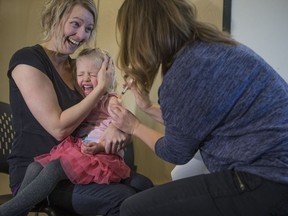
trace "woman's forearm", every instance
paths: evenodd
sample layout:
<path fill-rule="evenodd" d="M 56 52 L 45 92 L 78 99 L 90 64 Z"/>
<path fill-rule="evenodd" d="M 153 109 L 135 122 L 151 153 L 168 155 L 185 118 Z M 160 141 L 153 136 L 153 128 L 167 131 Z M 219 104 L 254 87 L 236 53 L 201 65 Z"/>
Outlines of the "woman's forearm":
<path fill-rule="evenodd" d="M 137 137 L 143 141 L 149 147 L 155 152 L 155 145 L 158 140 L 162 137 L 163 137 L 163 134 L 159 133 L 159 132 L 148 127 L 141 123 L 140 123 L 134 128 L 133 133 L 133 135 Z"/>
<path fill-rule="evenodd" d="M 62 112 L 61 113 L 59 117 L 59 124 L 55 124 L 59 126 L 55 128 L 55 132 L 54 135 L 58 134 L 58 139 L 62 139 L 71 134 L 87 116 L 93 108 L 99 101 L 103 94 L 103 90 L 99 89 L 97 90 L 93 89 L 95 90 L 92 92 L 82 100 L 82 101 L 75 105 Z"/>
<path fill-rule="evenodd" d="M 152 104 L 150 107 L 144 110 L 141 110 L 144 112 L 150 116 L 150 117 L 159 122 L 163 124 L 163 122 L 162 113 L 159 105 L 157 104 Z"/>
<path fill-rule="evenodd" d="M 86 117 L 94 106 L 97 104 L 105 91 L 104 86 L 95 88 L 92 93 L 77 104 L 63 111 L 59 105 L 56 93 L 52 84 L 48 77 L 35 68 L 26 65 L 22 65 L 16 67 L 13 71 L 12 76 L 21 92 L 22 95 L 28 107 L 33 115 L 46 131 L 58 140 L 62 140 L 73 132 Z M 29 79 L 26 77 L 32 77 Z"/>

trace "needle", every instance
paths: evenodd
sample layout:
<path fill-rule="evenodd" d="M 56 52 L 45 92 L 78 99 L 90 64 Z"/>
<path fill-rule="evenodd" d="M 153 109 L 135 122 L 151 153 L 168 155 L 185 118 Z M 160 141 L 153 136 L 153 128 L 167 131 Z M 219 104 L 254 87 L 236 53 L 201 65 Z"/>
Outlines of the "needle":
<path fill-rule="evenodd" d="M 126 87 L 122 90 L 121 95 L 118 96 L 118 102 L 121 103 L 122 101 L 122 97 L 126 92 L 129 88 L 129 87 L 127 84 Z M 132 78 L 131 80 L 130 78 L 129 83 L 132 84 L 134 80 Z"/>
<path fill-rule="evenodd" d="M 118 96 L 118 102 L 121 103 L 122 102 L 122 98 L 124 94 L 125 94 L 129 87 L 127 86 L 122 90 L 121 95 Z"/>
<path fill-rule="evenodd" d="M 128 89 L 129 88 L 128 85 L 122 90 L 121 94 L 124 95 Z"/>

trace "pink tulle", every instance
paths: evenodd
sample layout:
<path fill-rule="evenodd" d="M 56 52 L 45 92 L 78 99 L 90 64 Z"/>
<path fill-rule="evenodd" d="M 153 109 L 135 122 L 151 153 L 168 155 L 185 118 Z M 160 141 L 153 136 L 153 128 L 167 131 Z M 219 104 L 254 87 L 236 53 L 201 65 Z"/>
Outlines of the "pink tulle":
<path fill-rule="evenodd" d="M 108 184 L 112 182 L 119 182 L 123 179 L 129 178 L 130 174 L 130 169 L 125 163 L 122 157 L 118 155 L 114 154 L 99 153 L 94 155 L 86 154 L 82 153 L 80 148 L 82 144 L 82 140 L 78 138 L 71 137 L 68 137 L 58 145 L 53 148 L 50 153 L 38 156 L 33 159 L 38 162 L 44 167 L 51 161 L 56 159 L 60 159 L 62 167 L 64 170 L 68 178 L 75 184 L 87 184 L 93 182 L 101 184 Z"/>

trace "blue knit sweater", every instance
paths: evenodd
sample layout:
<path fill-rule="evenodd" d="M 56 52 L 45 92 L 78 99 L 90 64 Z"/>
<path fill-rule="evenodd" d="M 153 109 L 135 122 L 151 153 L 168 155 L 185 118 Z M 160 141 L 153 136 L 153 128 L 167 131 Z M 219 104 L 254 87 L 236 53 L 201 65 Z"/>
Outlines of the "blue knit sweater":
<path fill-rule="evenodd" d="M 159 101 L 165 125 L 165 136 L 156 142 L 156 154 L 163 159 L 175 164 L 183 164 L 189 161 L 199 148 L 204 161 L 210 172 L 232 169 L 249 172 L 277 182 L 288 183 L 288 85 L 265 61 L 251 50 L 243 45 L 233 46 L 217 43 L 196 42 L 180 53 L 165 76 L 159 90 Z"/>

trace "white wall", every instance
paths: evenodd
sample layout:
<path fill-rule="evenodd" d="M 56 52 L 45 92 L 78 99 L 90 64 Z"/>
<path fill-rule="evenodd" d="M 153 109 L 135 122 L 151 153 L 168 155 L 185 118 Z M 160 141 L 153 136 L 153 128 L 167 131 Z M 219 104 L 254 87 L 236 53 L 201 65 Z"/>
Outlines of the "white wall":
<path fill-rule="evenodd" d="M 288 0 L 232 0 L 231 34 L 235 39 L 248 46 L 265 59 L 288 83 L 288 9 Z"/>

